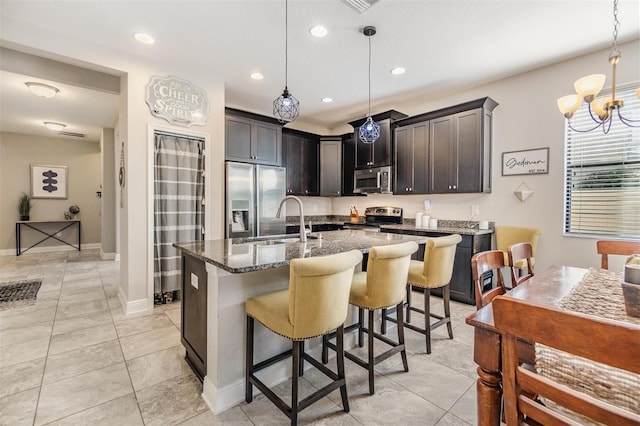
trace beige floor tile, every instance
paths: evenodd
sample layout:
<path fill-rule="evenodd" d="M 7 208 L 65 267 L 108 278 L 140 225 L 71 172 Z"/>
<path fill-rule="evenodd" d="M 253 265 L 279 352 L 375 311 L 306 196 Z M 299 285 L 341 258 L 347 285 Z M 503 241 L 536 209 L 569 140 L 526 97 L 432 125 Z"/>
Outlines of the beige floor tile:
<path fill-rule="evenodd" d="M 34 417 L 36 410 L 40 388 L 35 388 L 5 397 L 0 399 L 0 426 L 29 426 L 33 424 Z"/>
<path fill-rule="evenodd" d="M 40 386 L 42 381 L 43 374 L 45 363 L 45 357 L 30 361 L 24 362 L 0 368 L 0 398 Z"/>
<path fill-rule="evenodd" d="M 53 335 L 56 335 L 70 332 L 81 329 L 93 327 L 106 324 L 112 324 L 112 319 L 109 310 L 103 310 L 105 311 L 94 312 L 73 317 L 66 319 L 56 319 L 53 326 Z"/>
<path fill-rule="evenodd" d="M 51 337 L 52 325 L 50 321 L 46 321 L 46 322 L 34 324 L 30 326 L 0 330 L 0 345 L 12 345 L 39 339 L 47 338 Z"/>
<path fill-rule="evenodd" d="M 40 305 L 36 305 L 25 307 L 18 307 L 0 311 L 0 329 L 16 328 L 25 327 L 46 322 L 53 322 L 56 313 L 57 305 L 57 301 L 52 303 L 48 303 L 44 306 Z"/>
<path fill-rule="evenodd" d="M 208 409 L 201 397 L 202 387 L 195 375 L 177 377 L 136 392 L 139 406 L 146 426 L 177 424 L 203 412 Z"/>
<path fill-rule="evenodd" d="M 76 376 L 53 383 L 43 385 L 37 410 L 35 425 L 41 425 L 85 410 L 131 393 L 133 390 L 125 364 L 121 363 L 115 365 Z"/>
<path fill-rule="evenodd" d="M 123 362 L 124 358 L 118 341 L 115 339 L 109 341 L 53 355 L 49 355 L 47 359 L 46 368 L 44 372 L 43 383 L 48 384 L 74 376 Z"/>
<path fill-rule="evenodd" d="M 455 404 L 449 411 L 449 412 L 465 422 L 469 424 L 476 425 L 477 423 L 477 413 L 476 386 L 472 385 L 465 393 Z"/>
<path fill-rule="evenodd" d="M 106 298 L 104 298 L 92 301 L 85 301 L 75 302 L 58 306 L 58 310 L 56 314 L 56 319 L 67 319 L 75 316 L 107 310 L 108 306 Z"/>
<path fill-rule="evenodd" d="M 174 324 L 162 311 L 157 311 L 152 315 L 139 318 L 129 319 L 115 322 L 114 324 L 119 337 L 124 337 L 153 330 L 166 328 Z"/>
<path fill-rule="evenodd" d="M 136 358 L 127 361 L 127 365 L 134 388 L 136 391 L 162 382 L 166 380 L 184 375 L 192 374 L 190 368 L 184 359 L 185 355 L 185 350 L 182 344 L 171 348 L 156 352 Z"/>
<path fill-rule="evenodd" d="M 166 310 L 165 313 L 176 326 L 179 330 L 181 326 L 181 309 L 172 309 L 170 310 Z"/>
<path fill-rule="evenodd" d="M 51 345 L 49 351 L 49 355 L 53 355 L 93 345 L 111 340 L 118 338 L 117 337 L 113 324 L 108 323 L 89 328 L 85 328 L 65 333 L 52 336 L 51 341 Z"/>
<path fill-rule="evenodd" d="M 89 425 L 112 426 L 141 426 L 144 424 L 140 413 L 135 395 L 132 393 L 78 413 L 53 422 L 48 424 L 48 426 L 82 426 Z"/>
<path fill-rule="evenodd" d="M 207 410 L 203 413 L 195 416 L 180 424 L 180 426 L 214 426 L 218 425 L 247 426 L 252 426 L 254 425 L 240 407 L 236 406 L 236 407 L 231 408 L 218 415 L 214 415 L 210 410 Z"/>
<path fill-rule="evenodd" d="M 438 422 L 435 426 L 467 426 L 471 424 L 469 423 L 468 423 L 450 413 L 446 413 Z"/>
<path fill-rule="evenodd" d="M 120 338 L 122 349 L 126 360 L 128 360 L 175 346 L 180 344 L 180 333 L 172 323 L 170 326 Z"/>
<path fill-rule="evenodd" d="M 48 337 L 38 339 L 12 345 L 4 345 L 0 346 L 0 366 L 5 367 L 41 358 L 46 356 L 48 350 L 50 338 Z"/>

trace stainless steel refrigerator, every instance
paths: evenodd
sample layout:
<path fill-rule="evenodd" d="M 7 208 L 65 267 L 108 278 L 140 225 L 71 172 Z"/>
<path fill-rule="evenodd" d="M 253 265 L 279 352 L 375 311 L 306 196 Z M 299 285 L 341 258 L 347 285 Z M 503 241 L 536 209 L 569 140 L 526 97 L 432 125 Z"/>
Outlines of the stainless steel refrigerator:
<path fill-rule="evenodd" d="M 276 213 L 280 203 L 286 194 L 286 169 L 282 167 L 226 162 L 226 238 L 249 237 L 284 234 L 286 233 L 286 213 L 283 205 L 283 213 L 280 219 L 276 218 Z"/>

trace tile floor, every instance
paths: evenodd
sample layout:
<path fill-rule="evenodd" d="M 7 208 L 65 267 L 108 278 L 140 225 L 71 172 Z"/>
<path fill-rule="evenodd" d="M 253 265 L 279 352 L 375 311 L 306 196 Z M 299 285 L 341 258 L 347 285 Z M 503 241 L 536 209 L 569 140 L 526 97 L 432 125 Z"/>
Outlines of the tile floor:
<path fill-rule="evenodd" d="M 251 404 L 242 403 L 215 417 L 200 398 L 201 385 L 184 361 L 184 350 L 180 343 L 180 303 L 158 306 L 150 313 L 126 317 L 116 295 L 119 278 L 119 262 L 101 261 L 97 251 L 87 250 L 80 252 L 62 252 L 0 257 L 0 282 L 39 277 L 43 282 L 35 305 L 0 310 L 0 425 L 183 425 L 271 425 L 288 424 L 288 419 L 260 394 Z M 454 340 L 449 340 L 442 328 L 435 332 L 432 355 L 425 354 L 423 336 L 411 331 L 406 331 L 410 373 L 402 373 L 400 357 L 395 355 L 377 368 L 375 396 L 368 395 L 367 375 L 365 370 L 348 361 L 346 370 L 351 413 L 343 413 L 338 391 L 302 412 L 299 423 L 321 425 L 464 425 L 476 423 L 475 396 L 475 366 L 472 359 L 473 329 L 464 323 L 465 316 L 474 311 L 474 307 L 453 302 Z M 302 393 L 309 393 L 323 385 L 326 378 L 316 371 L 308 370 L 301 381 Z M 277 387 L 281 397 L 290 392 L 285 383 Z M 435 297 L 433 310 L 441 309 L 441 301 Z"/>

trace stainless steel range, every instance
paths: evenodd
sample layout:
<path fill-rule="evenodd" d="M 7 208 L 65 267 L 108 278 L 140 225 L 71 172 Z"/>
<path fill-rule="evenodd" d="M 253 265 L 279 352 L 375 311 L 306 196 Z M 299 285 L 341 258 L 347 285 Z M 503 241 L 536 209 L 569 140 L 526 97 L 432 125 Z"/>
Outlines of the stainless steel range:
<path fill-rule="evenodd" d="M 365 209 L 365 223 L 357 223 L 345 222 L 344 229 L 364 229 L 376 231 L 379 231 L 381 225 L 390 224 L 403 224 L 403 209 L 398 207 L 384 206 L 382 207 L 369 207 Z"/>

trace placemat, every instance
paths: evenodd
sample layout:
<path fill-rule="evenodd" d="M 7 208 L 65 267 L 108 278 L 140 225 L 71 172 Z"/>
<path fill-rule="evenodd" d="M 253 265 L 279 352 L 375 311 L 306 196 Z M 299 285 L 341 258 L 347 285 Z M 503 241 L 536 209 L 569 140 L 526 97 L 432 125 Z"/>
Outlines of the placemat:
<path fill-rule="evenodd" d="M 536 370 L 542 375 L 593 397 L 640 414 L 640 376 L 632 373 L 579 357 L 536 343 Z M 614 271 L 590 269 L 584 277 L 559 304 L 559 308 L 614 320 L 640 324 L 640 319 L 632 317 L 626 314 L 621 286 L 622 274 Z M 580 415 L 569 411 L 546 399 L 544 404 L 575 419 L 584 424 L 598 424 Z"/>

